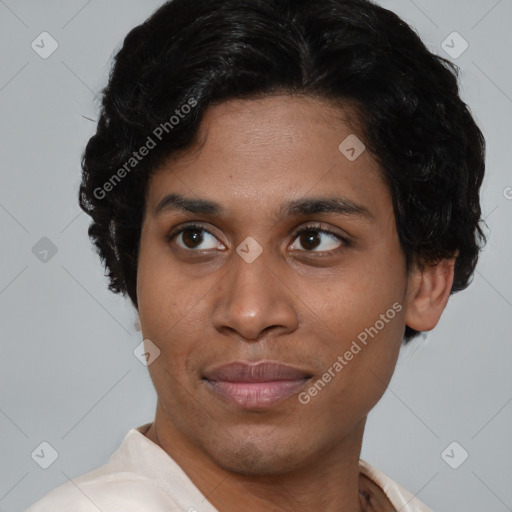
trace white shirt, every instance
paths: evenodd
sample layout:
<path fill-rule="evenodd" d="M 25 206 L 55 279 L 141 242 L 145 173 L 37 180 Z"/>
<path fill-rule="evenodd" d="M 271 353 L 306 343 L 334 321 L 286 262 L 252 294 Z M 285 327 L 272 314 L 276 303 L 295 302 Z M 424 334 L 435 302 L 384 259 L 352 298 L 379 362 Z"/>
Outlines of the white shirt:
<path fill-rule="evenodd" d="M 25 511 L 28 512 L 219 512 L 203 495 L 177 463 L 159 446 L 143 435 L 152 424 L 148 423 L 137 428 L 131 429 L 126 435 L 119 448 L 115 451 L 106 464 L 63 484 L 49 492 Z M 401 512 L 433 512 L 408 491 L 365 461 L 360 460 L 360 472 L 374 482 L 378 488 L 376 498 L 387 497 L 395 509 Z"/>

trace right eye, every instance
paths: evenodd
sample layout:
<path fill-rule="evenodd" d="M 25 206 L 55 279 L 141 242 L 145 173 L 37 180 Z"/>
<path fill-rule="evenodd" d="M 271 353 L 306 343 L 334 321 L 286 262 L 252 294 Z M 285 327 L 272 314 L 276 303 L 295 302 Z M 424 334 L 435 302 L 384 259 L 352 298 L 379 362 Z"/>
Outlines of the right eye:
<path fill-rule="evenodd" d="M 177 245 L 184 250 L 195 251 L 218 249 L 222 250 L 224 247 L 213 235 L 202 226 L 198 224 L 189 224 L 184 226 L 177 231 L 168 236 L 168 242 L 176 238 Z M 201 247 L 201 245 L 206 243 L 206 247 Z"/>

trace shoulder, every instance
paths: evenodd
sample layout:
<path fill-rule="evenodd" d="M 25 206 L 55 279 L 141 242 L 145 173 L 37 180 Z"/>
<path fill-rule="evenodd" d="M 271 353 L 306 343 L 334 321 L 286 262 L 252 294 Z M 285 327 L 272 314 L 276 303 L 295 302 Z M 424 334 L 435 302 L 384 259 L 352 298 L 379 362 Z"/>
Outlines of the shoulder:
<path fill-rule="evenodd" d="M 141 512 L 177 512 L 198 510 L 188 504 L 194 504 L 203 511 L 216 512 L 175 461 L 161 448 L 144 436 L 149 423 L 128 432 L 119 447 L 111 456 L 107 463 L 76 478 L 71 479 L 52 490 L 26 510 L 26 512 Z"/>
<path fill-rule="evenodd" d="M 103 466 L 90 472 L 66 482 L 49 492 L 28 508 L 26 512 L 86 512 L 120 512 L 139 512 L 143 510 L 150 512 L 181 512 L 181 508 L 166 492 L 151 480 L 144 476 L 131 472 L 112 472 L 106 470 L 107 466 Z"/>
<path fill-rule="evenodd" d="M 361 459 L 359 465 L 360 472 L 374 482 L 383 492 L 395 509 L 404 512 L 434 512 L 424 504 L 414 495 L 389 477 L 381 471 L 367 462 Z"/>

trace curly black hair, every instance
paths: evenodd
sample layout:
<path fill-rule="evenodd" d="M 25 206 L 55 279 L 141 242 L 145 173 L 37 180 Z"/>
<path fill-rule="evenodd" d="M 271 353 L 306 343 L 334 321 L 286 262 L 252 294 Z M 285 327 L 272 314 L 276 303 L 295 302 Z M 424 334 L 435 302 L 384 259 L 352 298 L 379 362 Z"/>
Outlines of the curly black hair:
<path fill-rule="evenodd" d="M 457 255 L 451 294 L 468 287 L 486 237 L 482 231 L 479 192 L 485 169 L 485 140 L 459 93 L 457 65 L 428 51 L 416 32 L 393 12 L 365 0 L 174 0 L 161 5 L 146 21 L 129 32 L 114 59 L 107 86 L 102 91 L 102 101 L 96 134 L 90 138 L 82 156 L 82 181 L 79 192 L 80 207 L 93 219 L 88 231 L 109 276 L 109 291 L 127 294 L 137 309 L 136 285 L 139 244 L 148 178 L 171 154 L 194 145 L 202 117 L 209 106 L 233 99 L 250 99 L 279 93 L 307 95 L 331 101 L 333 105 L 356 107 L 366 146 L 379 164 L 391 192 L 400 243 L 410 270 L 411 261 L 424 266 Z M 411 340 L 419 332 L 406 326 L 403 340 Z"/>

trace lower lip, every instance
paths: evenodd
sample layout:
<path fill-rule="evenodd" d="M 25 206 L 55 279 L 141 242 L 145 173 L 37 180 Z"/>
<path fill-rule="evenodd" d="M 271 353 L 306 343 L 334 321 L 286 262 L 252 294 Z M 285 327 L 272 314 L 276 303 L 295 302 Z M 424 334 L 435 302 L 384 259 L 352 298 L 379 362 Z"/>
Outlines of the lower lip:
<path fill-rule="evenodd" d="M 268 407 L 289 397 L 297 393 L 297 391 L 310 379 L 307 378 L 299 380 L 284 380 L 265 382 L 252 382 L 254 383 L 242 382 L 213 381 L 205 380 L 209 388 L 232 403 L 246 409 L 263 408 Z"/>

